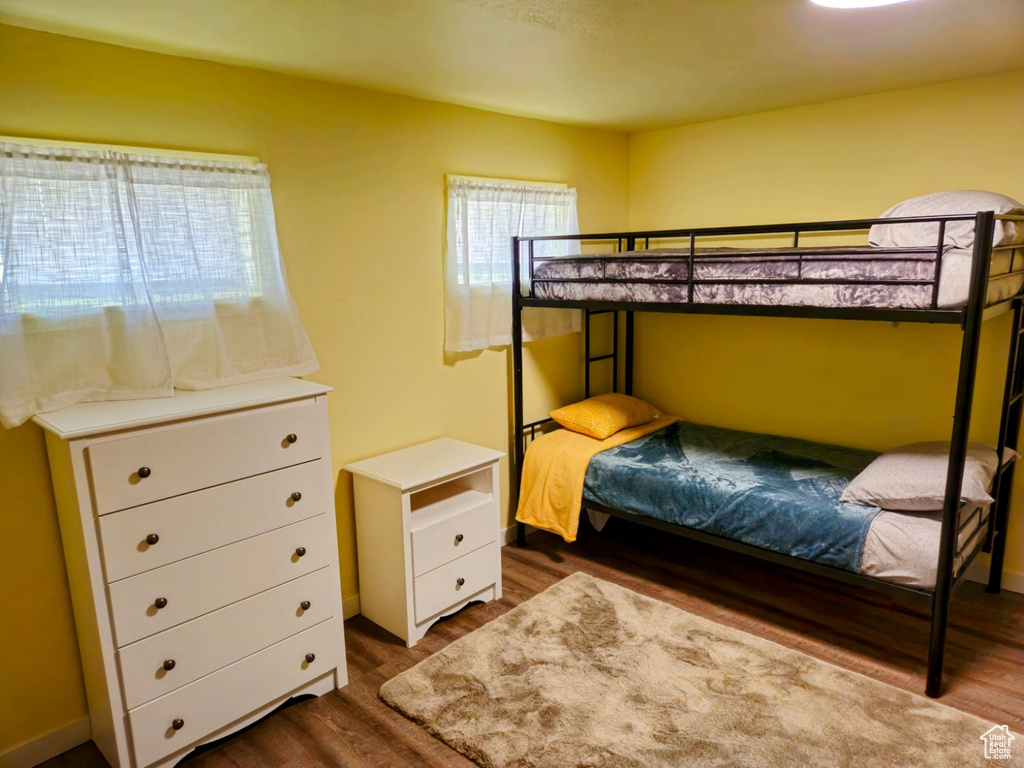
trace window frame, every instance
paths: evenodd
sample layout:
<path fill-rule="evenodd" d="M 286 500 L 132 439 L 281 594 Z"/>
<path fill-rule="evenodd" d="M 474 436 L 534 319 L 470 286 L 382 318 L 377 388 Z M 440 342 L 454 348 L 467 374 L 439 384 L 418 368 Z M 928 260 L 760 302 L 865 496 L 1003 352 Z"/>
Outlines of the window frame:
<path fill-rule="evenodd" d="M 11 143 L 46 148 L 81 149 L 116 152 L 126 154 L 148 155 L 159 157 L 258 164 L 262 161 L 258 156 L 252 155 L 231 154 L 128 145 L 67 141 L 5 135 L 0 135 L 0 143 Z"/>

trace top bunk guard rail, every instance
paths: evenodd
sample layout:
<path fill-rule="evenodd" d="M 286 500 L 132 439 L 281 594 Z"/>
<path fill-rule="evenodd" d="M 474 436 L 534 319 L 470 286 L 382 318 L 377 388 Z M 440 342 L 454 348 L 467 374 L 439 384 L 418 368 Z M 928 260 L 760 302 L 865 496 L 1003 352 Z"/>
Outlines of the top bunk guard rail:
<path fill-rule="evenodd" d="M 646 230 L 568 235 L 551 235 L 521 236 L 516 239 L 522 242 L 590 240 L 651 239 L 662 239 L 694 236 L 698 237 L 801 233 L 855 231 L 864 230 L 876 225 L 949 222 L 954 221 L 975 221 L 979 216 L 991 214 L 995 221 L 1024 221 L 1024 215 L 996 214 L 992 212 L 981 212 L 977 214 L 965 214 L 875 219 L 860 219 L 814 222 L 781 223 L 777 224 L 654 230 Z"/>
<path fill-rule="evenodd" d="M 827 256 L 834 262 L 852 262 L 858 260 L 851 256 L 845 258 L 840 254 L 821 248 L 802 247 L 798 252 L 781 252 L 765 256 L 774 263 L 797 263 L 805 258 Z M 703 255 L 701 259 L 703 263 L 728 263 L 732 257 L 726 253 Z M 614 262 L 628 261 L 634 258 L 627 251 L 608 254 L 601 254 L 602 260 Z M 915 248 L 903 255 L 909 255 L 931 256 L 936 246 Z M 1024 243 L 1015 245 L 992 247 L 991 252 L 1024 250 Z M 688 255 L 658 257 L 660 261 L 671 262 L 685 262 L 689 259 Z M 534 262 L 556 261 L 566 258 L 565 256 L 533 256 Z M 896 253 L 898 249 L 886 248 L 879 248 L 883 256 Z"/>
<path fill-rule="evenodd" d="M 943 269 L 943 255 L 947 252 L 946 233 L 949 222 L 975 221 L 975 232 L 980 231 L 983 221 L 1024 221 L 1024 216 L 982 212 L 966 214 L 755 225 L 610 232 L 572 235 L 541 235 L 513 237 L 514 299 L 518 307 L 557 307 L 607 311 L 645 311 L 677 313 L 792 317 L 965 324 L 967 305 L 951 308 L 939 308 L 939 292 Z M 801 235 L 865 231 L 875 225 L 938 224 L 936 243 L 915 248 L 879 248 L 878 261 L 898 256 L 935 262 L 931 277 L 902 278 L 882 277 L 828 278 L 806 276 L 806 265 L 826 256 L 830 263 L 850 263 L 864 260 L 869 253 L 845 254 L 822 247 L 805 247 L 793 251 L 763 252 L 756 255 L 765 263 L 796 266 L 796 276 L 734 277 L 698 278 L 693 266 L 719 265 L 753 255 L 748 252 L 697 253 L 697 238 L 715 238 L 792 235 L 792 248 L 798 248 Z M 896 286 L 928 288 L 928 307 L 893 307 L 825 306 L 763 303 L 756 304 L 695 302 L 695 286 L 738 286 L 754 284 L 776 286 Z M 641 240 L 648 249 L 652 240 L 686 240 L 674 253 L 658 257 L 659 263 L 687 263 L 686 277 L 536 277 L 536 264 L 567 258 L 562 256 L 536 256 L 536 242 L 578 242 L 614 244 L 617 252 L 599 254 L 602 264 L 624 263 L 636 258 L 629 253 Z M 569 284 L 574 283 L 685 286 L 686 300 L 643 301 L 627 299 L 541 298 L 534 295 L 534 284 Z M 1010 252 L 1010 261 L 1005 270 L 988 276 L 1001 278 L 1024 275 L 1024 264 L 1017 266 L 1017 251 L 1024 253 L 1024 244 L 994 246 L 990 240 L 973 249 L 971 272 L 977 274 L 979 262 L 990 262 L 996 252 Z M 982 309 L 982 320 L 1009 311 L 1010 300 Z M 527 265 L 525 291 L 521 271 L 524 257 Z"/>

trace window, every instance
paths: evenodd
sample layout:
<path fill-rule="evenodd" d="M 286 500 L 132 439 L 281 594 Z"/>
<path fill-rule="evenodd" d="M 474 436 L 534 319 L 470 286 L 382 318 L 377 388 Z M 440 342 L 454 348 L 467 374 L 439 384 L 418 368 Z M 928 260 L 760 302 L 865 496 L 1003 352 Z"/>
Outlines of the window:
<path fill-rule="evenodd" d="M 52 317 L 91 313 L 99 306 L 124 306 L 124 283 L 144 285 L 156 303 L 178 317 L 205 315 L 205 301 L 243 302 L 263 296 L 279 267 L 260 257 L 253 223 L 266 212 L 256 210 L 262 166 L 123 156 L 101 159 L 45 150 L 26 154 L 20 163 L 8 152 L 9 169 L 0 199 L 0 218 L 9 236 L 0 245 L 0 281 L 6 261 L 19 267 L 4 295 L 5 309 Z"/>
<path fill-rule="evenodd" d="M 0 420 L 9 427 L 37 413 L 84 400 L 129 398 L 171 394 L 172 387 L 200 389 L 278 375 L 300 375 L 317 370 L 316 361 L 288 291 L 279 251 L 268 175 L 265 166 L 249 162 L 129 154 L 105 149 L 0 144 Z"/>
<path fill-rule="evenodd" d="M 467 351 L 511 343 L 512 236 L 527 236 L 578 234 L 576 191 L 563 184 L 523 182 L 450 176 L 448 180 L 448 205 L 446 271 L 446 351 Z M 579 330 L 578 312 L 545 310 L 541 312 L 524 314 L 524 329 L 528 340 Z M 574 248 L 571 242 L 536 243 L 535 256 L 563 255 Z M 522 280 L 528 280 L 527 265 L 523 263 Z"/>

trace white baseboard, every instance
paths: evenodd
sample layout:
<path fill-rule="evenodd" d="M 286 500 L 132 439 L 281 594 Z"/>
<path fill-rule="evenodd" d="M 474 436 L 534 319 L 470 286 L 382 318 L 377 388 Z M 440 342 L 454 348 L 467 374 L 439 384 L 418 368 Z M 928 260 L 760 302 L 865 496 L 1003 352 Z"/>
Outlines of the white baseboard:
<path fill-rule="evenodd" d="M 360 613 L 360 599 L 359 594 L 343 599 L 343 618 L 346 620 L 352 618 Z"/>
<path fill-rule="evenodd" d="M 976 582 L 987 584 L 989 573 L 989 564 L 990 556 L 986 554 L 980 554 L 967 571 L 967 579 Z M 1024 594 L 1024 572 L 1004 570 L 1001 583 L 1002 589 L 1018 593 Z"/>
<path fill-rule="evenodd" d="M 503 529 L 501 539 L 501 546 L 506 546 L 515 542 L 516 536 L 516 525 L 514 524 L 507 528 Z M 526 534 L 528 535 L 538 530 L 532 526 L 528 525 L 526 527 Z"/>
<path fill-rule="evenodd" d="M 49 733 L 18 745 L 0 754 L 0 768 L 30 768 L 85 743 L 91 739 L 91 722 L 87 715 Z"/>
<path fill-rule="evenodd" d="M 1002 588 L 1006 590 L 1021 594 L 1024 594 L 1024 572 L 1004 571 L 1002 581 Z"/>

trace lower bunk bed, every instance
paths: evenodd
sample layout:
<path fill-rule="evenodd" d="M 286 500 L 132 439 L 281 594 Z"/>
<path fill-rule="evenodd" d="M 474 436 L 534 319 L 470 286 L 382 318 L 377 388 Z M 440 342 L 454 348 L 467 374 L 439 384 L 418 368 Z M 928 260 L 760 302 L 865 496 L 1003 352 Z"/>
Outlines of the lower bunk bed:
<path fill-rule="evenodd" d="M 612 516 L 884 593 L 930 608 L 939 578 L 943 500 L 948 444 L 925 443 L 908 446 L 915 462 L 907 478 L 893 475 L 892 457 L 900 458 L 900 451 L 885 454 L 798 439 L 708 426 L 657 414 L 646 422 L 617 432 L 605 439 L 562 421 L 568 429 L 547 430 L 557 419 L 528 425 L 533 437 L 526 450 L 516 520 L 520 526 L 529 525 L 575 540 L 581 514 L 587 512 L 597 530 Z M 995 499 L 987 493 L 1017 456 L 1009 449 L 1000 461 L 994 449 L 971 443 L 965 468 L 964 497 L 957 514 L 955 554 L 950 566 L 953 590 L 962 582 L 973 559 L 984 549 Z M 911 503 L 875 504 L 863 499 L 904 487 L 904 479 L 912 486 Z M 862 478 L 873 476 L 884 488 L 865 488 Z M 929 687 L 929 695 L 937 696 L 937 688 Z M 603 397 L 577 404 L 582 407 Z M 922 471 L 922 460 L 932 471 Z"/>
<path fill-rule="evenodd" d="M 603 524 L 600 515 L 612 513 L 637 516 L 760 550 L 760 555 L 775 554 L 924 591 L 935 588 L 942 512 L 885 510 L 878 506 L 844 502 L 841 497 L 852 480 L 880 455 L 873 452 L 782 437 L 744 432 L 679 421 L 655 432 L 593 456 L 586 470 L 582 500 L 597 528 Z M 966 502 L 960 509 L 954 575 L 959 576 L 981 545 L 990 506 Z"/>

